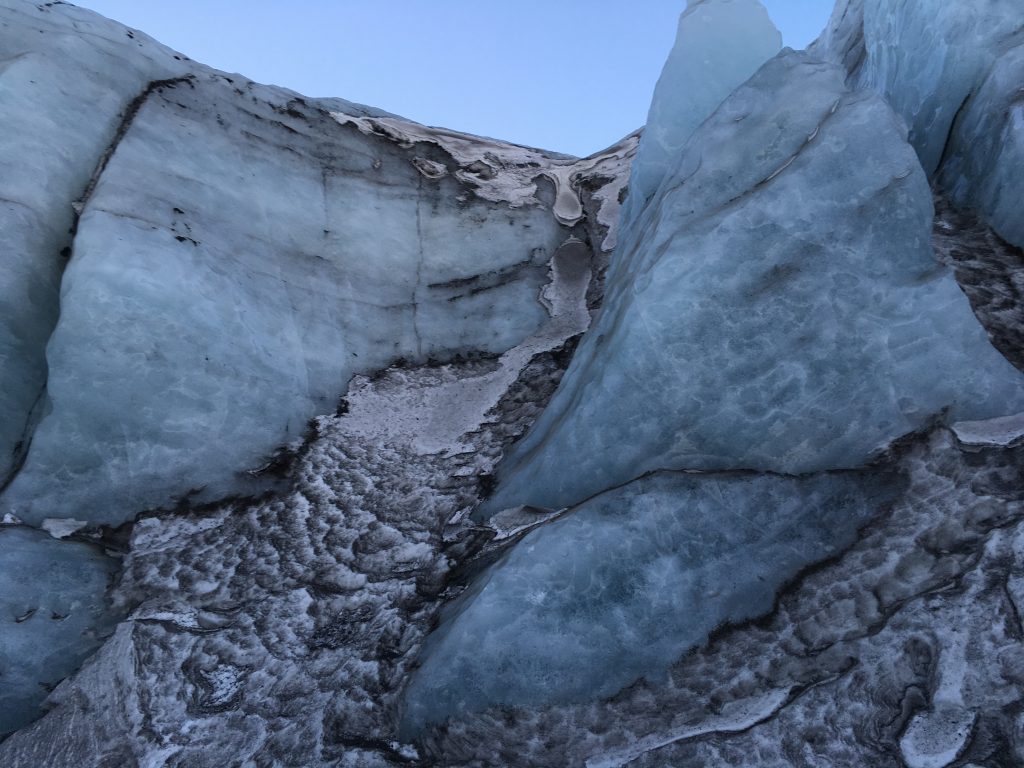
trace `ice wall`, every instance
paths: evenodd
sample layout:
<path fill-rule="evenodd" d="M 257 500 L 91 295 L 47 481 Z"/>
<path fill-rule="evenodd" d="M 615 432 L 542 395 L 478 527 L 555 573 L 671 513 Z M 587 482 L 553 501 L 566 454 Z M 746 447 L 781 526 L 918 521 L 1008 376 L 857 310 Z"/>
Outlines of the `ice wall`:
<path fill-rule="evenodd" d="M 799 479 L 764 474 L 703 476 L 661 472 L 595 497 L 560 519 L 531 532 L 460 599 L 425 646 L 422 665 L 408 688 L 404 721 L 410 731 L 448 718 L 500 706 L 533 707 L 608 697 L 641 677 L 659 678 L 688 649 L 705 641 L 709 633 L 723 624 L 752 618 L 771 609 L 776 589 L 795 571 L 844 547 L 893 490 L 892 480 L 856 473 L 836 473 Z"/>
<path fill-rule="evenodd" d="M 106 599 L 107 590 L 119 563 L 105 555 L 100 548 L 81 543 L 55 540 L 47 534 L 22 527 L 0 525 L 0 693 L 0 739 L 37 717 L 47 690 L 76 669 L 86 657 L 98 648 L 117 620 Z"/>
<path fill-rule="evenodd" d="M 101 157 L 115 136 L 124 111 L 151 80 L 169 77 L 184 71 L 185 63 L 168 49 L 140 34 L 130 39 L 125 28 L 73 7 L 0 0 L 0 11 L 6 21 L 0 28 L 0 203 L 0 229 L 4 236 L 0 259 L 0 453 L 0 487 L 22 457 L 31 435 L 31 422 L 42 412 L 47 371 L 44 347 L 57 319 L 60 277 L 69 254 L 75 217 L 72 205 L 82 197 Z"/>
<path fill-rule="evenodd" d="M 795 473 L 863 465 L 883 445 L 946 412 L 959 419 L 995 417 L 1024 409 L 1023 377 L 992 347 L 951 273 L 935 261 L 931 244 L 932 194 L 899 120 L 878 95 L 847 90 L 842 70 L 806 55 L 787 51 L 771 61 L 727 99 L 691 138 L 650 206 L 619 243 L 602 311 L 580 348 L 552 404 L 501 467 L 499 489 L 481 514 L 525 503 L 546 507 L 567 506 L 653 470 L 750 468 Z"/>
<path fill-rule="evenodd" d="M 872 88 L 883 95 L 909 125 L 909 139 L 916 149 L 927 172 L 951 188 L 959 205 L 981 211 L 1004 238 L 1024 246 L 1024 216 L 1016 202 L 1024 198 L 1024 178 L 1019 172 L 1020 147 L 1024 141 L 1024 128 L 1020 115 L 1020 50 L 1024 42 L 1024 5 L 1018 0 L 996 0 L 895 2 L 891 0 L 840 0 L 828 28 L 811 50 L 847 66 L 853 85 Z"/>
<path fill-rule="evenodd" d="M 1002 55 L 990 70 L 988 75 L 966 103 L 950 140 L 947 159 L 941 170 L 940 181 L 955 203 L 964 208 L 981 211 L 992 226 L 1004 239 L 1024 248 L 1024 89 L 1024 41 Z"/>
<path fill-rule="evenodd" d="M 765 62 L 781 50 L 782 38 L 759 0 L 691 0 L 680 18 L 676 40 L 656 87 L 647 121 L 632 171 L 628 196 L 623 215 L 624 222 L 632 221 L 655 192 L 665 176 L 672 161 L 695 130 L 733 90 L 752 75 Z"/>
<path fill-rule="evenodd" d="M 62 287 L 61 317 L 47 349 L 51 411 L 39 425 L 25 464 L 2 498 L 5 508 L 34 524 L 46 517 L 69 516 L 92 522 L 120 522 L 145 509 L 172 505 L 183 496 L 206 500 L 259 487 L 245 471 L 262 468 L 278 448 L 301 437 L 311 416 L 332 411 L 353 374 L 383 367 L 400 357 L 415 363 L 462 353 L 502 353 L 532 334 L 549 318 L 539 292 L 548 279 L 549 259 L 570 234 L 545 205 L 523 193 L 524 183 L 506 190 L 515 200 L 484 199 L 454 175 L 461 170 L 450 152 L 434 143 L 381 135 L 343 115 L 276 89 L 255 85 L 241 78 L 202 71 L 191 79 L 157 86 L 138 107 L 83 212 Z M 536 174 L 545 156 L 515 147 L 516 156 Z M 507 176 L 501 168 L 480 173 L 499 186 Z"/>

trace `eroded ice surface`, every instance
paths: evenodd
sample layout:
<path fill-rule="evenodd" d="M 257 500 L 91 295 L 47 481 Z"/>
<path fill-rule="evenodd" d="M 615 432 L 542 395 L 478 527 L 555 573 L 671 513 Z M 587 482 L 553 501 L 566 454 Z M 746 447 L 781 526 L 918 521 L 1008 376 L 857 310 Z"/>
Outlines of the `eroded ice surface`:
<path fill-rule="evenodd" d="M 22 527 L 0 526 L 0 738 L 34 719 L 49 689 L 77 668 L 88 655 L 98 648 L 116 622 L 105 596 L 117 567 L 117 561 L 104 555 L 99 548 L 76 542 L 59 541 L 44 533 Z"/>
<path fill-rule="evenodd" d="M 690 0 L 688 7 L 680 17 L 676 40 L 656 87 L 636 159 L 633 164 L 628 197 L 624 207 L 625 220 L 633 219 L 655 192 L 687 140 L 699 126 L 734 89 L 756 72 L 763 63 L 779 52 L 783 40 L 759 0 Z"/>
<path fill-rule="evenodd" d="M 885 96 L 910 127 L 909 137 L 929 175 L 937 175 L 953 190 L 958 204 L 983 211 L 1002 237 L 1024 246 L 1024 216 L 1018 203 L 1024 196 L 1021 168 L 1024 125 L 1019 108 L 1022 65 L 1024 6 L 1019 0 L 995 0 L 894 2 L 890 0 L 840 0 L 825 32 L 812 50 L 842 63 L 849 69 L 853 84 L 872 88 Z"/>
<path fill-rule="evenodd" d="M 425 648 L 423 665 L 414 677 L 407 696 L 406 725 L 412 729 L 456 715 L 502 705 L 531 707 L 606 697 L 643 676 L 658 677 L 690 647 L 702 643 L 715 627 L 755 616 L 770 609 L 778 586 L 804 565 L 827 556 L 851 541 L 859 525 L 880 508 L 885 482 L 857 473 L 839 473 L 800 479 L 762 474 L 707 476 L 666 473 L 650 476 L 592 499 L 560 519 L 530 533 L 462 596 Z"/>
<path fill-rule="evenodd" d="M 897 118 L 878 95 L 847 90 L 842 70 L 799 53 L 784 52 L 734 93 L 695 133 L 643 217 L 625 231 L 610 272 L 605 305 L 574 359 L 554 401 L 500 469 L 501 486 L 483 514 L 524 503 L 545 507 L 564 507 L 651 470 L 752 468 L 795 473 L 862 465 L 878 448 L 948 410 L 955 419 L 983 419 L 1020 411 L 1024 396 L 1021 375 L 992 347 L 951 273 L 936 262 L 931 245 L 932 199 L 926 178 Z"/>

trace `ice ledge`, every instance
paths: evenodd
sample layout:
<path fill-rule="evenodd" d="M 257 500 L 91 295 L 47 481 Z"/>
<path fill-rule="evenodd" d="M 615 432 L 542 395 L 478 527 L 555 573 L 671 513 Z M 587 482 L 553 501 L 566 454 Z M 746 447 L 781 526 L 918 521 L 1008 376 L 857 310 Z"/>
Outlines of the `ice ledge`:
<path fill-rule="evenodd" d="M 1024 442 L 1024 413 L 1018 413 L 1010 416 L 980 421 L 964 421 L 953 424 L 951 428 L 958 440 L 963 446 L 974 447 L 996 447 L 1005 448 L 1016 447 Z"/>

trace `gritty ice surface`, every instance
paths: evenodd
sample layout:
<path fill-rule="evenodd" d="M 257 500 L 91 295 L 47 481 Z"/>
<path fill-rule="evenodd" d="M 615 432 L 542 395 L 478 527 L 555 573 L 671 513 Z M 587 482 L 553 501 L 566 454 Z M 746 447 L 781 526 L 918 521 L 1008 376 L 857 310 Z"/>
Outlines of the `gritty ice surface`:
<path fill-rule="evenodd" d="M 782 53 L 739 89 L 698 130 L 674 164 L 670 180 L 620 243 L 609 272 L 604 308 L 580 348 L 551 406 L 500 468 L 501 485 L 482 514 L 521 504 L 566 507 L 607 488 L 657 469 L 762 469 L 792 473 L 860 466 L 879 448 L 945 412 L 958 421 L 992 418 L 1023 410 L 1024 378 L 992 346 L 951 272 L 936 261 L 931 244 L 932 196 L 913 150 L 906 142 L 898 119 L 877 95 L 847 90 L 843 71 L 802 54 Z"/>
<path fill-rule="evenodd" d="M 962 754 L 967 745 L 976 721 L 976 713 L 963 708 L 940 704 L 937 708 L 914 717 L 900 743 L 900 747 L 903 759 L 908 768 L 946 768 L 954 763 Z"/>
<path fill-rule="evenodd" d="M 167 761 L 200 765 L 266 764 L 334 768 L 340 765 L 392 766 L 418 760 L 417 749 L 396 739 L 394 712 L 411 663 L 440 603 L 439 593 L 478 533 L 465 518 L 480 496 L 479 475 L 491 472 L 502 449 L 529 424 L 553 392 L 563 368 L 560 346 L 584 327 L 588 314 L 581 312 L 588 276 L 572 243 L 556 255 L 544 293 L 551 315 L 538 333 L 503 356 L 441 365 L 395 368 L 358 383 L 346 396 L 347 413 L 317 417 L 313 434 L 289 471 L 290 491 L 257 501 L 207 509 L 204 514 L 144 516 L 133 525 L 130 551 L 115 594 L 118 604 L 130 607 L 130 617 L 78 675 L 54 693 L 51 715 L 0 745 L 0 765 L 80 768 L 82 755 L 115 755 L 117 764 L 160 765 Z M 451 393 L 477 421 L 450 420 Z M 83 704 L 108 715 L 82 729 Z M 187 722 L 189 739 L 182 743 L 166 729 L 178 734 Z"/>
<path fill-rule="evenodd" d="M 848 450 L 848 436 L 918 427 L 947 405 L 955 427 L 905 439 L 880 460 L 904 478 L 895 507 L 849 535 L 867 510 L 859 480 L 834 504 L 821 500 L 866 471 L 783 478 L 769 473 L 658 473 L 594 498 L 574 512 L 512 502 L 484 526 L 469 522 L 500 456 L 545 407 L 603 290 L 604 252 L 613 246 L 635 135 L 583 161 L 424 126 L 340 100 L 309 100 L 170 56 L 169 71 L 146 74 L 163 55 L 149 39 L 69 5 L 0 0 L 0 110 L 19 135 L 0 136 L 1 197 L 39 195 L 37 218 L 0 221 L 8 232 L 40 238 L 2 264 L 16 280 L 0 304 L 26 362 L 0 406 L 17 466 L 40 415 L 50 413 L 0 518 L 16 525 L 12 507 L 53 536 L 78 536 L 83 523 L 134 517 L 115 602 L 130 615 L 90 661 L 49 696 L 46 715 L 0 743 L 4 768 L 119 766 L 623 765 L 642 766 L 991 766 L 1023 763 L 1024 450 L 1015 418 L 984 421 L 987 399 L 1019 412 L 1013 377 L 1000 375 L 948 274 L 924 258 L 930 210 L 923 177 L 891 114 L 874 98 L 845 91 L 828 69 L 788 54 L 704 119 L 644 213 L 627 230 L 607 283 L 608 301 L 564 401 L 546 420 L 544 436 L 579 427 L 580 440 L 533 444 L 545 472 L 522 487 L 559 481 L 602 489 L 649 459 L 687 465 L 698 451 L 679 435 L 731 465 L 737 457 L 795 462 Z M 938 180 L 965 207 L 973 199 L 993 224 L 1013 216 L 1019 151 L 1018 63 L 1009 40 L 962 109 Z M 983 226 L 945 211 L 935 241 L 1004 355 L 1022 362 L 1020 257 Z M 0 535 L 0 574 L 32 579 L 8 599 L 40 591 L 39 605 L 12 613 L 11 631 L 65 631 L 74 616 L 35 623 L 56 596 L 101 595 L 109 559 L 82 544 L 15 527 Z M 464 583 L 474 584 L 429 643 L 423 674 L 442 666 L 436 653 L 497 585 L 517 610 L 489 614 L 491 637 L 452 658 L 472 673 L 431 703 L 453 715 L 403 744 L 395 715 L 424 639 Z M 572 646 L 550 643 L 526 661 L 579 700 L 477 709 L 469 700 L 518 696 L 523 676 L 482 662 L 565 625 L 581 628 L 584 649 L 610 648 L 627 660 L 558 684 Z M 318 413 L 279 487 L 258 499 L 146 514 L 143 506 L 263 488 L 247 475 Z M 91 629 L 68 646 L 48 635 L 0 656 L 20 663 L 13 679 L 38 692 L 74 668 L 46 654 L 59 647 L 84 652 Z M 840 61 L 852 72 L 865 61 L 864 2 L 841 6 Z M 41 349 L 53 325 L 56 272 L 46 253 L 73 251 L 49 365 L 51 390 L 40 399 Z M 951 3 L 934 16 L 953 57 L 962 11 L 1003 19 L 1004 2 Z M 593 579 L 581 601 L 562 599 L 589 574 L 612 574 L 615 585 L 659 587 L 653 599 Z M 920 83 L 933 65 L 907 59 L 898 78 Z M 91 562 L 69 587 L 52 584 L 66 563 Z M 716 619 L 771 612 L 759 619 L 707 633 Z M 888 3 L 893 30 L 919 10 Z M 503 648 L 492 639 L 518 622 L 525 629 Z M 831 555 L 775 591 L 795 567 Z M 673 478 L 684 489 L 658 495 L 659 478 Z M 897 52 L 933 53 L 910 36 Z M 722 490 L 745 483 L 777 495 Z"/>
<path fill-rule="evenodd" d="M 1024 650 L 1020 605 L 1024 605 L 1024 482 L 1024 448 L 961 449 L 951 433 L 942 429 L 910 441 L 885 465 L 910 481 L 888 512 L 861 529 L 855 545 L 794 579 L 776 600 L 771 616 L 718 632 L 705 645 L 680 658 L 664 677 L 639 681 L 612 697 L 589 702 L 533 708 L 502 707 L 468 714 L 426 731 L 421 742 L 426 759 L 453 765 L 622 765 L 646 768 L 717 766 L 764 768 L 909 765 L 911 760 L 944 760 L 952 752 L 962 753 L 950 765 L 1016 765 L 1024 759 L 1019 716 L 1024 699 L 1020 681 Z"/>
<path fill-rule="evenodd" d="M 405 724 L 410 729 L 498 706 L 533 707 L 608 697 L 641 677 L 657 679 L 691 647 L 703 643 L 714 629 L 770 611 L 778 587 L 802 567 L 830 555 L 853 541 L 858 527 L 881 509 L 886 481 L 853 473 L 798 479 L 770 475 L 702 476 L 659 473 L 591 499 L 561 518 L 531 532 L 490 571 L 478 577 L 425 647 L 422 665 L 413 678 L 406 699 Z"/>
<path fill-rule="evenodd" d="M 688 139 L 732 91 L 751 76 L 782 48 L 782 36 L 773 24 L 760 0 L 700 0 L 691 3 L 680 17 L 676 40 L 656 87 L 631 177 L 629 196 L 624 208 L 624 227 L 628 227 L 656 191 Z"/>
<path fill-rule="evenodd" d="M 84 659 L 99 647 L 117 621 L 105 596 L 118 564 L 96 547 L 76 542 L 59 542 L 45 533 L 18 526 L 0 526 L 0 696 L 0 739 L 39 716 L 41 705 L 49 689 L 78 668 Z"/>

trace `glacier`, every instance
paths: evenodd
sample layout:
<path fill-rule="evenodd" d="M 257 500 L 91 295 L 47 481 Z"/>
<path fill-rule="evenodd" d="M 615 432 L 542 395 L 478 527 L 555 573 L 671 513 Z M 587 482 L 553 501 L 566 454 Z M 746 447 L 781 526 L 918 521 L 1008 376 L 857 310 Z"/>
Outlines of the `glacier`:
<path fill-rule="evenodd" d="M 609 697 L 640 678 L 662 678 L 674 662 L 720 626 L 760 616 L 771 607 L 776 591 L 791 574 L 850 545 L 858 529 L 896 495 L 897 480 L 857 472 L 796 478 L 769 475 L 656 473 L 595 497 L 529 533 L 447 610 L 440 628 L 425 644 L 422 665 L 413 676 L 405 696 L 404 727 L 414 732 L 428 724 L 503 706 L 530 708 Z"/>
<path fill-rule="evenodd" d="M 21 526 L 0 525 L 0 680 L 0 739 L 32 721 L 48 690 L 72 672 L 101 645 L 120 617 L 107 600 L 107 593 L 118 568 L 118 561 L 104 554 L 101 548 L 86 543 L 57 541 L 46 533 Z"/>
<path fill-rule="evenodd" d="M 1023 10 L 1019 0 L 980 0 L 976 2 L 947 2 L 932 0 L 910 3 L 893 3 L 886 0 L 840 0 L 823 35 L 810 47 L 813 53 L 845 64 L 852 84 L 880 92 L 909 125 L 909 136 L 928 175 L 939 178 L 959 205 L 982 212 L 998 233 L 1018 246 L 1024 246 L 1024 217 L 1017 202 L 1024 197 L 1024 184 L 1015 169 L 1024 137 L 1024 124 L 1020 110 L 1020 62 L 1024 45 L 1021 23 Z"/>
<path fill-rule="evenodd" d="M 644 129 L 585 159 L 426 125 L 339 98 L 312 98 L 198 64 L 135 31 L 63 2 L 0 1 L 0 233 L 6 282 L 0 282 L 0 556 L 0 764 L 11 768 L 474 765 L 485 766 L 998 766 L 1024 763 L 1024 401 L 1024 256 L 1019 247 L 1021 8 L 1008 0 L 899 3 L 894 0 L 839 0 L 829 26 L 807 52 L 782 51 L 778 30 L 755 0 L 687 2 Z"/>
<path fill-rule="evenodd" d="M 781 50 L 782 38 L 760 0 L 688 0 L 688 7 L 680 18 L 675 42 L 655 89 L 642 141 L 632 166 L 628 196 L 623 213 L 624 221 L 632 221 L 658 188 L 672 163 L 691 135 L 731 92 Z"/>
<path fill-rule="evenodd" d="M 469 354 L 502 354 L 537 331 L 549 315 L 539 298 L 553 253 L 571 237 L 584 212 L 570 182 L 575 160 L 497 142 L 468 141 L 461 133 L 431 130 L 338 100 L 315 102 L 194 65 L 181 77 L 147 82 L 153 68 L 118 86 L 135 97 L 118 130 L 98 131 L 90 146 L 69 145 L 78 158 L 96 157 L 69 182 L 60 201 L 38 207 L 61 210 L 55 230 L 71 225 L 71 194 L 81 195 L 96 162 L 102 170 L 81 204 L 69 263 L 61 278 L 59 315 L 50 295 L 29 356 L 38 370 L 30 377 L 6 368 L 29 386 L 23 396 L 7 399 L 15 428 L 27 421 L 43 375 L 39 355 L 46 349 L 45 403 L 38 425 L 22 441 L 31 445 L 0 499 L 6 511 L 32 523 L 63 515 L 95 523 L 122 523 L 141 510 L 172 507 L 185 498 L 198 502 L 261 491 L 273 477 L 261 471 L 303 436 L 310 418 L 332 410 L 353 374 L 375 371 L 398 359 L 417 363 Z M 125 55 L 80 43 L 54 65 L 105 86 Z M 19 129 L 41 145 L 9 148 L 9 157 L 45 155 L 46 145 L 61 138 Z M 81 109 L 92 92 L 86 89 L 65 108 Z M 184 67 L 159 46 L 150 56 Z M 56 6 L 41 17 L 72 13 Z M 121 31 L 122 48 L 137 45 Z"/>
<path fill-rule="evenodd" d="M 705 121 L 676 159 L 666 182 L 635 222 L 624 221 L 600 316 L 580 347 L 552 404 L 499 468 L 499 489 L 482 509 L 482 515 L 521 504 L 555 508 L 573 505 L 600 491 L 660 469 L 755 469 L 795 473 L 861 466 L 894 439 L 921 428 L 944 413 L 956 420 L 993 418 L 1024 410 L 1024 379 L 992 346 L 949 269 L 936 262 L 931 243 L 933 205 L 928 183 L 898 119 L 881 97 L 847 88 L 840 68 L 791 50 L 772 60 L 735 92 Z"/>
<path fill-rule="evenodd" d="M 122 113 L 148 82 L 182 73 L 186 66 L 181 57 L 140 34 L 135 42 L 127 37 L 125 29 L 102 22 L 92 14 L 70 6 L 60 10 L 61 22 L 54 23 L 52 9 L 16 0 L 2 0 L 0 11 L 8 21 L 0 28 L 0 108 L 5 128 L 0 137 L 0 226 L 6 242 L 0 259 L 5 277 L 0 290 L 0 487 L 23 458 L 35 423 L 45 409 L 47 370 L 44 347 L 57 321 L 61 276 L 70 252 L 76 214 L 73 208 L 87 190 L 99 160 L 117 132 Z"/>

